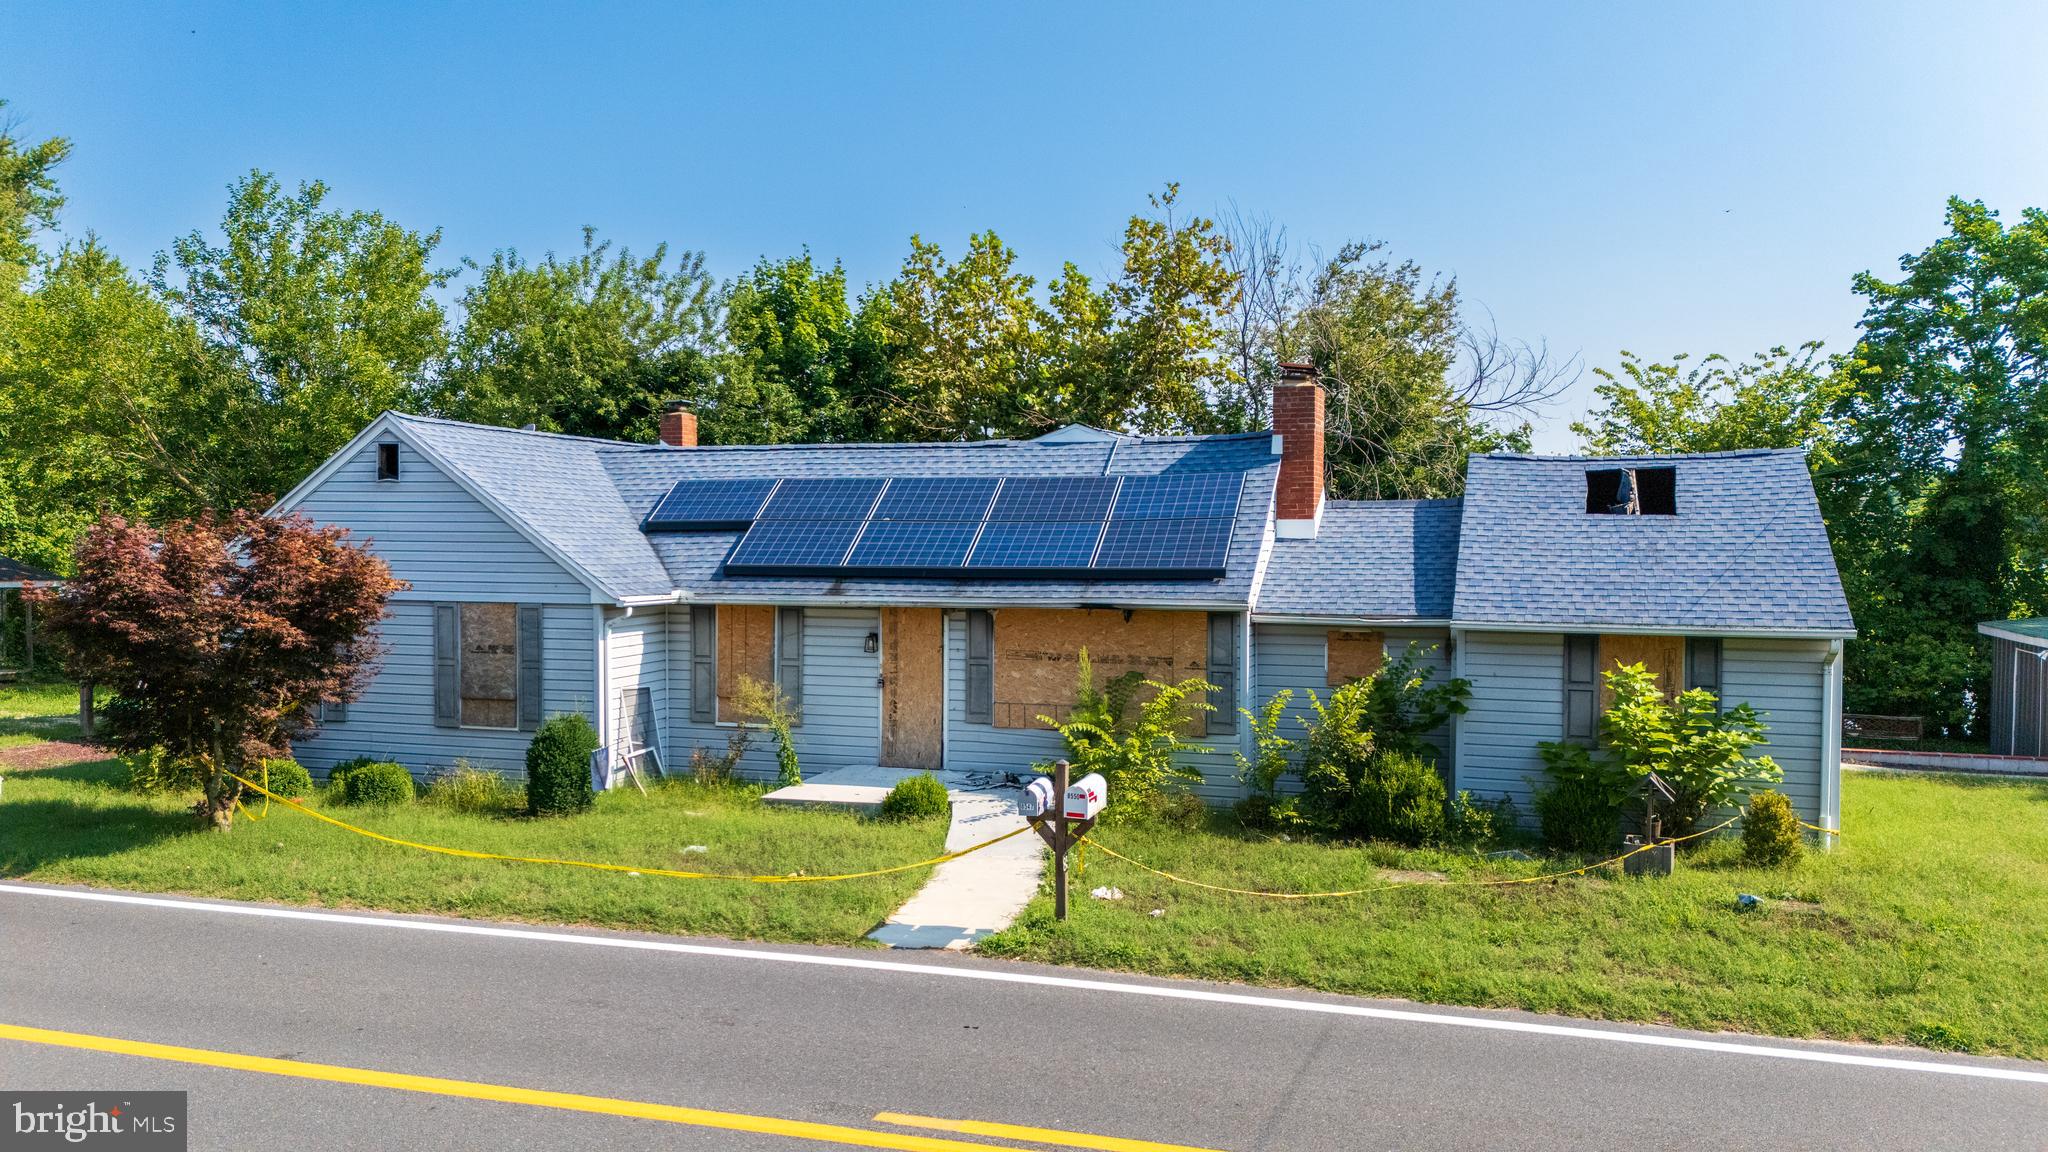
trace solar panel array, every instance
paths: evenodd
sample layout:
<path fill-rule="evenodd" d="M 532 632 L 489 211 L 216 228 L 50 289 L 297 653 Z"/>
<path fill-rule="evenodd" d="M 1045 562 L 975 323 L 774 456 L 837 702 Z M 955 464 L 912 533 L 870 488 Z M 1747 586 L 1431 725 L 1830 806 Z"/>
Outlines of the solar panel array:
<path fill-rule="evenodd" d="M 1242 473 L 1226 472 L 1136 476 L 819 478 L 679 481 L 643 525 L 648 532 L 747 529 L 725 561 L 729 575 L 820 575 L 876 577 L 1131 579 L 1216 577 L 1223 574 L 1243 481 Z"/>

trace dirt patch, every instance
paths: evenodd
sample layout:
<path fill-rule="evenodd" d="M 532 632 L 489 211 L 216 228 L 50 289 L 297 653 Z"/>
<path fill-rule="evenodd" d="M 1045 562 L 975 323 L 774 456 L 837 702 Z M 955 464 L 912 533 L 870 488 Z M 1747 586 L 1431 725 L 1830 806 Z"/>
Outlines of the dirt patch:
<path fill-rule="evenodd" d="M 98 745 L 69 741 L 46 741 L 38 743 L 0 749 L 0 770 L 30 770 L 80 762 L 105 759 L 111 753 Z"/>
<path fill-rule="evenodd" d="M 1449 879 L 1446 873 L 1432 871 L 1389 869 L 1380 869 L 1379 874 L 1381 880 L 1392 883 L 1440 883 Z"/>

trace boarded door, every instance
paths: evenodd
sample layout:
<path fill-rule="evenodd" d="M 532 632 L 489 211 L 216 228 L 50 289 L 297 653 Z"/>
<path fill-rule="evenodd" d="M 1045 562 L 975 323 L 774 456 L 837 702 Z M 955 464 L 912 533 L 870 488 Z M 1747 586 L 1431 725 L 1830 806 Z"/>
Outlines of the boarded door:
<path fill-rule="evenodd" d="M 881 611 L 882 732 L 880 757 L 883 766 L 934 770 L 942 767 L 943 746 L 942 735 L 944 698 L 942 610 L 933 608 L 886 608 Z"/>

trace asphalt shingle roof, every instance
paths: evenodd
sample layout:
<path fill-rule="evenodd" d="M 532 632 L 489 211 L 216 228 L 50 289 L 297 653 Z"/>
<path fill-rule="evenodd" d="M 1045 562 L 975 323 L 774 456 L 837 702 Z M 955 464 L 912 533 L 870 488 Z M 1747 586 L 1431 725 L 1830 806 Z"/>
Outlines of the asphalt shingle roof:
<path fill-rule="evenodd" d="M 406 429 L 584 568 L 613 595 L 626 598 L 664 596 L 677 589 L 698 600 L 856 599 L 863 603 L 1142 604 L 1247 605 L 1278 468 L 1269 434 L 1204 437 L 1128 437 L 1072 443 L 997 440 L 965 443 L 727 446 L 673 449 L 399 416 Z M 676 481 L 687 478 L 925 475 L 1098 475 L 1222 470 L 1247 475 L 1223 578 L 1210 580 L 1150 581 L 928 580 L 849 581 L 807 577 L 725 577 L 721 565 L 740 532 L 643 534 L 639 525 Z"/>
<path fill-rule="evenodd" d="M 1255 609 L 1261 614 L 1312 617 L 1366 616 L 1393 619 L 1450 619 L 1458 554 L 1460 500 L 1397 501 L 1326 501 L 1316 539 L 1276 539 Z"/>
<path fill-rule="evenodd" d="M 56 581 L 58 578 L 52 573 L 6 556 L 0 556 L 0 585 L 11 586 L 25 582 L 43 583 Z"/>
<path fill-rule="evenodd" d="M 1604 625 L 1848 635 L 1855 631 L 1802 451 L 1760 450 L 1682 456 L 1585 458 L 1490 454 L 1470 457 L 1461 521 L 1453 616 L 1458 622 L 1589 627 Z M 1677 516 L 1587 514 L 1584 474 L 1591 468 L 1675 466 Z"/>

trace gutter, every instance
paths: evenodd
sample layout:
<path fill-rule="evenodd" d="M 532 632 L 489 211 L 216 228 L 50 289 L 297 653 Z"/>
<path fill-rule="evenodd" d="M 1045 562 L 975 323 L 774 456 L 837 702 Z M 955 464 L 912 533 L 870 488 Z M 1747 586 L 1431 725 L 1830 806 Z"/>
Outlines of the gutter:
<path fill-rule="evenodd" d="M 1529 623 L 1519 622 L 1508 623 L 1454 619 L 1448 623 L 1455 630 L 1480 632 L 1557 634 L 1595 632 L 1618 635 L 1669 635 L 1678 634 L 1701 637 L 1824 640 L 1838 643 L 1857 638 L 1854 630 L 1817 630 L 1758 628 L 1702 628 L 1675 622 L 1655 625 L 1615 624 L 1585 621 Z"/>
<path fill-rule="evenodd" d="M 1327 627 L 1346 627 L 1364 624 L 1392 627 L 1453 627 L 1453 622 L 1447 618 L 1421 617 L 1393 617 L 1362 615 L 1340 615 L 1302 616 L 1267 613 L 1253 613 L 1252 620 L 1257 624 L 1320 626 Z"/>

